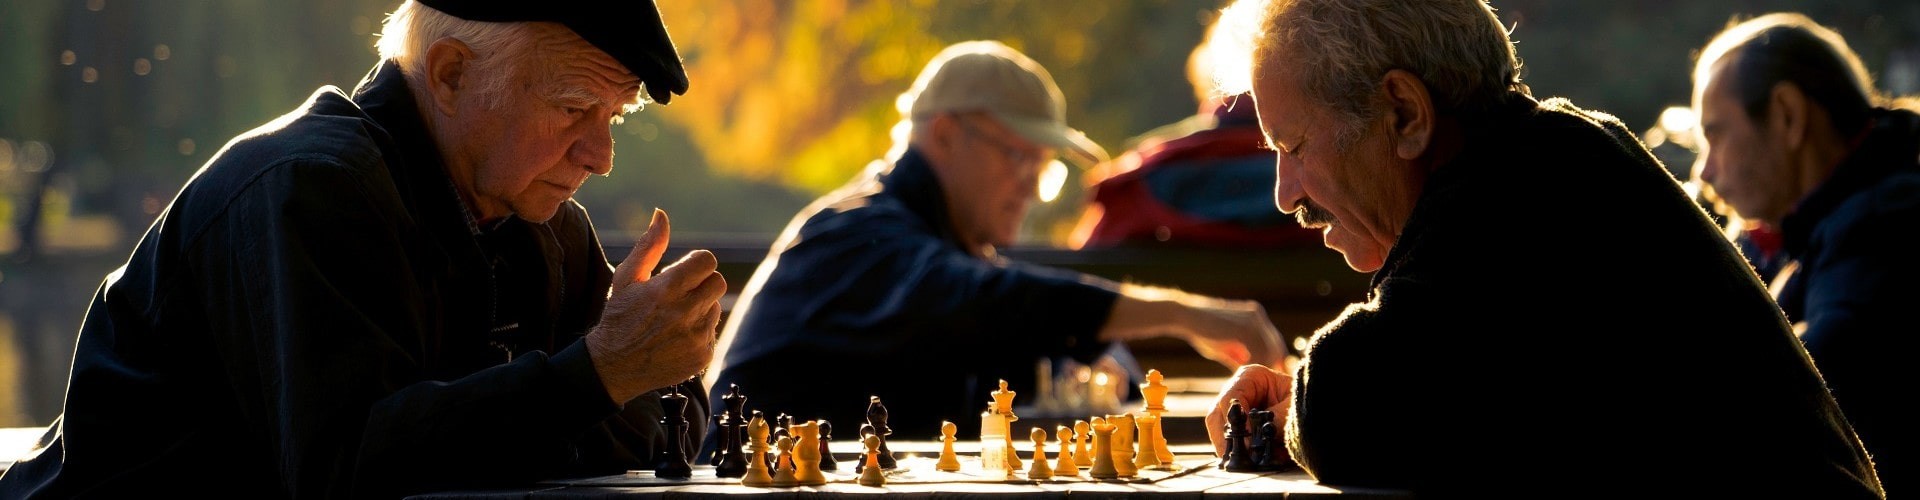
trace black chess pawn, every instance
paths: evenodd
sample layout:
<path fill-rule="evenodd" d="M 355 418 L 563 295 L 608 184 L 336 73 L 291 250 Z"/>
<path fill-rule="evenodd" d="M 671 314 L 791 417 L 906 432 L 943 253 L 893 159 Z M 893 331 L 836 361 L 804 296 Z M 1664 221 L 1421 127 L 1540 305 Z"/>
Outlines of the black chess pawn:
<path fill-rule="evenodd" d="M 882 469 L 897 469 L 897 462 L 888 448 L 887 437 L 892 433 L 887 424 L 888 412 L 885 406 L 881 403 L 881 399 L 877 396 L 870 396 L 870 403 L 867 413 L 868 422 L 874 427 L 874 435 L 879 438 L 878 455 L 878 461 Z"/>
<path fill-rule="evenodd" d="M 1232 399 L 1227 413 L 1227 423 L 1224 437 L 1227 443 L 1227 452 L 1223 458 L 1225 470 L 1236 472 L 1250 472 L 1258 470 L 1257 464 L 1253 459 L 1247 445 L 1247 433 L 1246 414 L 1239 399 Z"/>
<path fill-rule="evenodd" d="M 875 435 L 875 428 L 870 422 L 866 422 L 861 425 L 859 433 L 861 442 L 865 443 L 866 437 Z M 867 461 L 863 452 L 860 459 L 856 460 L 854 472 L 857 473 L 863 472 Z"/>
<path fill-rule="evenodd" d="M 819 453 L 820 457 L 819 468 L 823 471 L 837 471 L 837 462 L 830 449 L 830 443 L 832 439 L 832 425 L 826 420 L 822 419 L 818 421 L 819 433 Z"/>
<path fill-rule="evenodd" d="M 773 428 L 768 435 L 768 440 L 769 446 L 775 446 L 780 437 L 789 437 L 789 426 L 791 423 L 791 416 L 783 412 L 778 415 L 773 422 Z M 769 453 L 768 458 L 771 470 L 777 470 L 778 460 L 777 454 Z"/>
<path fill-rule="evenodd" d="M 1267 432 L 1273 428 L 1274 413 L 1268 410 L 1257 410 L 1248 411 L 1250 421 L 1248 425 L 1251 430 L 1248 447 L 1250 452 L 1250 459 L 1256 468 L 1267 470 L 1269 458 L 1274 449 L 1274 443 L 1273 436 Z"/>
<path fill-rule="evenodd" d="M 1265 454 L 1260 464 L 1261 470 L 1281 470 L 1293 467 L 1294 463 L 1282 444 L 1279 432 L 1280 425 L 1272 421 L 1267 421 L 1258 432 L 1267 436 L 1270 448 Z"/>
<path fill-rule="evenodd" d="M 661 423 L 667 430 L 667 443 L 657 454 L 658 458 L 654 476 L 662 478 L 691 478 L 691 466 L 685 446 L 686 445 L 689 421 L 684 417 L 689 398 L 679 393 L 677 384 L 669 394 L 661 396 L 663 415 Z"/>

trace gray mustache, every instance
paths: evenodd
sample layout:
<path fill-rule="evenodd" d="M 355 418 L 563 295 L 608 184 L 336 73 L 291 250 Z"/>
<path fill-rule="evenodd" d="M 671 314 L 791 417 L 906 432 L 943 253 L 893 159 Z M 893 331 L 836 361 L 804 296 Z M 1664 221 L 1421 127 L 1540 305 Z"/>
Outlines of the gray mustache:
<path fill-rule="evenodd" d="M 1309 200 L 1303 200 L 1300 208 L 1294 214 L 1299 224 L 1304 227 L 1321 227 L 1334 223 L 1338 220 L 1331 212 Z"/>

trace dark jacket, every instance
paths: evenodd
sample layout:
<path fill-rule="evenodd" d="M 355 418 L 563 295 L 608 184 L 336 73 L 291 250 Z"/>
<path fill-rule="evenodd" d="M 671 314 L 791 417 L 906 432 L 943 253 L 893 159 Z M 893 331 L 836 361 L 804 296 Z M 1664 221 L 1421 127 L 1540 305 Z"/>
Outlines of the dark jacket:
<path fill-rule="evenodd" d="M 1786 254 L 1798 270 L 1780 275 L 1786 280 L 1777 297 L 1790 320 L 1803 325 L 1802 340 L 1873 459 L 1884 486 L 1899 495 L 1920 495 L 1920 483 L 1916 483 L 1914 427 L 1920 425 L 1920 413 L 1912 410 L 1920 400 L 1920 383 L 1912 359 L 1920 326 L 1920 253 L 1920 154 L 1920 116 L 1905 110 L 1879 110 L 1862 144 L 1782 221 Z"/>
<path fill-rule="evenodd" d="M 1354 305 L 1314 337 L 1298 375 L 1287 443 L 1295 460 L 1324 483 L 1411 489 L 1423 496 L 1583 497 L 1658 484 L 1657 495 L 1674 497 L 1871 498 L 1882 496 L 1864 452 L 1784 318 L 1741 255 L 1632 135 L 1612 117 L 1580 110 L 1558 98 L 1539 103 L 1517 95 L 1513 103 L 1469 124 L 1464 152 L 1431 174 L 1408 222 L 1374 279 L 1368 302 Z M 1630 225 L 1601 238 L 1567 228 L 1570 221 L 1622 221 Z"/>
<path fill-rule="evenodd" d="M 579 338 L 599 319 L 612 274 L 586 213 L 571 201 L 545 225 L 511 218 L 480 228 L 463 210 L 397 66 L 385 62 L 370 73 L 352 99 L 334 87 L 323 87 L 298 109 L 232 141 L 191 179 L 138 244 L 126 265 L 107 277 L 82 324 L 63 416 L 51 430 L 51 446 L 0 476 L 0 497 L 140 497 L 159 492 L 206 493 L 252 497 L 389 497 L 415 491 L 521 483 L 559 475 L 610 474 L 642 466 L 661 436 L 658 399 L 642 396 L 623 410 L 609 399 Z"/>
<path fill-rule="evenodd" d="M 929 438 L 939 435 L 940 421 L 977 422 L 1000 378 L 1007 379 L 1019 406 L 1032 401 L 1037 361 L 1046 356 L 1067 356 L 1090 363 L 1109 346 L 1096 339 L 1116 297 L 1117 285 L 1104 279 L 1003 260 L 984 260 L 963 251 L 951 227 L 943 194 L 934 173 L 919 153 L 909 150 L 886 172 L 867 172 L 843 188 L 814 202 L 792 221 L 744 289 L 720 342 L 728 346 L 712 390 L 716 399 L 732 384 L 738 384 L 750 409 L 761 409 L 769 419 L 782 412 L 804 419 L 828 418 L 847 440 L 856 437 L 871 395 L 879 395 L 888 408 L 894 437 Z"/>

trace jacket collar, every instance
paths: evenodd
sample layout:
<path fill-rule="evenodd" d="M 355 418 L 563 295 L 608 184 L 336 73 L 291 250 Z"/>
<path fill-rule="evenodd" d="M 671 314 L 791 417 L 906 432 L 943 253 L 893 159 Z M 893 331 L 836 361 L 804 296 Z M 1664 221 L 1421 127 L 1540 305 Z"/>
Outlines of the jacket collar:
<path fill-rule="evenodd" d="M 941 185 L 930 164 L 923 155 L 909 146 L 888 170 L 879 175 L 878 180 L 883 187 L 883 192 L 899 200 L 909 210 L 925 222 L 942 239 L 958 247 L 960 241 L 952 225 L 949 209 Z"/>
<path fill-rule="evenodd" d="M 1456 195 L 1453 194 L 1473 184 L 1477 173 L 1476 165 L 1496 161 L 1500 154 L 1496 145 L 1541 108 L 1541 103 L 1528 95 L 1514 93 L 1506 101 L 1483 112 L 1463 116 L 1461 121 L 1464 145 L 1457 155 L 1432 171 L 1425 182 L 1420 196 L 1401 233 L 1383 260 L 1383 266 L 1373 274 L 1369 288 L 1376 291 L 1387 277 L 1393 276 L 1396 269 L 1406 262 L 1420 238 L 1433 224 L 1434 211 Z"/>
<path fill-rule="evenodd" d="M 1829 177 L 1795 205 L 1794 210 L 1782 219 L 1781 230 L 1787 255 L 1792 259 L 1804 255 L 1816 227 L 1856 194 L 1868 190 L 1890 175 L 1916 167 L 1916 154 L 1920 149 L 1915 139 L 1920 137 L 1920 116 L 1907 110 L 1876 109 L 1863 141 L 1842 162 Z"/>

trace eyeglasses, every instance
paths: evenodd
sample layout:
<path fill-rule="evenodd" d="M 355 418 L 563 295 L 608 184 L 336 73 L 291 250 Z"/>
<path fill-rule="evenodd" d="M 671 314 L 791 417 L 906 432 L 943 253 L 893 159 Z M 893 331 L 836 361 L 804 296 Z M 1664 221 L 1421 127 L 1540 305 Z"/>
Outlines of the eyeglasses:
<path fill-rule="evenodd" d="M 964 118 L 956 117 L 956 121 L 969 135 L 977 137 L 999 149 L 1001 155 L 1015 165 L 1024 167 L 1037 165 L 1041 160 L 1041 153 L 1038 149 L 1024 148 L 1017 145 L 1011 144 L 993 136 Z"/>

